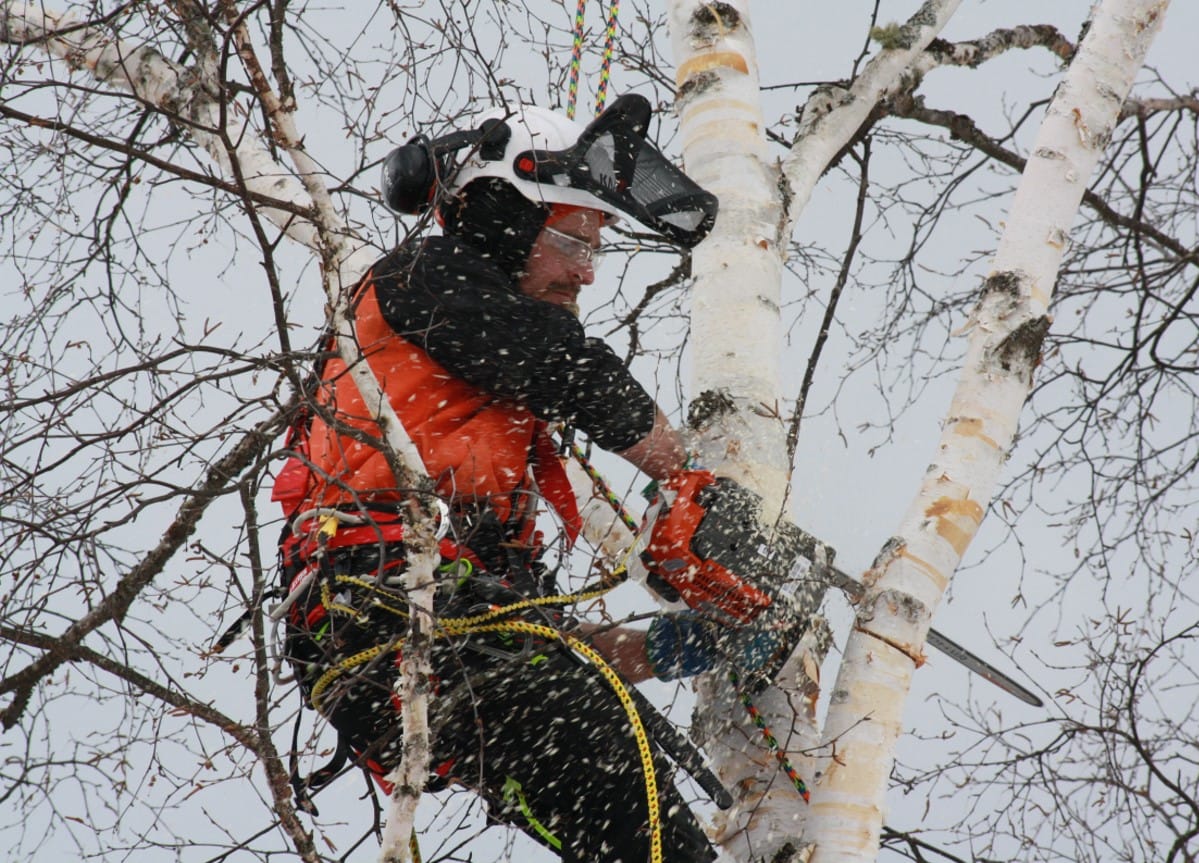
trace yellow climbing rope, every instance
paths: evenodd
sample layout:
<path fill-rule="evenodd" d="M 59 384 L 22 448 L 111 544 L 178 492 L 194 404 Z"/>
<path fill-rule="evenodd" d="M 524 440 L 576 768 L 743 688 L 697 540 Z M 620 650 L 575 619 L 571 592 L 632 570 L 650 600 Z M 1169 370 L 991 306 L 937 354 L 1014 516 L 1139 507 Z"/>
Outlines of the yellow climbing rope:
<path fill-rule="evenodd" d="M 457 632 L 446 626 L 447 634 L 460 634 L 490 632 L 514 632 L 540 636 L 549 640 L 561 640 L 570 649 L 586 658 L 604 677 L 612 688 L 624 708 L 634 735 L 642 764 L 651 834 L 650 863 L 662 863 L 660 810 L 656 776 L 649 739 L 639 713 L 625 684 L 599 653 L 576 637 L 548 626 L 521 621 L 507 621 L 490 624 L 464 626 Z M 442 622 L 443 626 L 453 624 L 452 620 Z"/>
<path fill-rule="evenodd" d="M 442 638 L 485 633 L 520 633 L 563 642 L 566 647 L 585 658 L 607 681 L 624 709 L 634 736 L 643 770 L 650 830 L 650 863 L 662 863 L 661 815 L 656 775 L 649 737 L 629 690 L 616 672 L 597 651 L 576 636 L 543 624 L 500 619 L 515 613 L 540 606 L 574 604 L 603 596 L 622 580 L 624 570 L 617 570 L 597 586 L 569 594 L 526 599 L 472 616 L 440 619 L 434 636 Z M 403 642 L 399 639 L 391 643 L 375 645 L 343 659 L 320 675 L 309 694 L 313 707 L 323 714 L 323 695 L 335 681 L 388 651 L 401 649 Z M 334 585 L 359 587 L 372 594 L 372 606 L 404 618 L 408 616 L 407 610 L 385 602 L 396 595 L 383 590 L 371 579 L 339 574 L 333 578 Z M 329 583 L 321 584 L 321 601 L 328 611 L 346 614 L 356 619 L 364 619 L 365 611 L 337 602 Z"/>

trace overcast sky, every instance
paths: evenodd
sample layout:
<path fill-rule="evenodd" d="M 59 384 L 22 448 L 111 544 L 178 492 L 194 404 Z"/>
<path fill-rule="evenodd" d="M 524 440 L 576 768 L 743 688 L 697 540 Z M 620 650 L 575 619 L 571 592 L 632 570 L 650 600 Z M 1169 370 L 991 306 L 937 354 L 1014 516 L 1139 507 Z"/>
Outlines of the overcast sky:
<path fill-rule="evenodd" d="M 864 569 L 901 520 L 940 433 L 939 421 L 956 378 L 954 368 L 927 383 L 914 410 L 895 426 L 895 434 L 856 430 L 880 414 L 877 381 L 869 374 L 855 375 L 844 389 L 835 389 L 851 348 L 837 332 L 825 350 L 825 370 L 811 404 L 830 408 L 806 421 L 798 457 L 795 509 L 799 523 L 837 547 L 839 564 L 850 573 Z M 1036 571 L 1067 565 L 1059 534 L 1026 519 L 1020 534 L 1037 559 L 1030 564 L 1013 542 L 1000 545 L 1002 529 L 988 518 L 934 626 L 1019 676 L 1015 661 L 1051 693 L 1057 688 L 1051 644 L 1081 622 L 1065 618 L 1054 632 L 1042 621 L 1010 660 L 998 651 L 1029 616 L 1026 608 L 1009 609 L 1018 591 L 1034 606 L 1038 601 Z M 863 44 L 869 4 L 847 0 L 835 5 L 770 0 L 751 7 L 762 81 L 767 87 L 765 115 L 769 121 L 800 104 L 803 94 L 780 85 L 846 77 Z M 922 89 L 930 105 L 970 112 L 984 129 L 1001 130 L 1007 113 L 1051 95 L 1059 72 L 1042 50 L 1004 57 L 980 70 L 953 70 L 931 74 Z M 226 267 L 227 248 L 190 255 L 188 271 L 179 270 L 180 283 L 195 282 L 188 314 L 198 321 L 223 318 L 221 326 L 266 332 L 271 324 L 259 290 L 244 291 L 245 280 L 260 281 L 260 265 L 252 250 Z M 181 856 L 188 861 L 210 860 L 226 832 L 241 840 L 263 825 L 262 771 L 254 771 L 255 783 L 223 783 L 216 794 L 197 794 L 193 805 L 165 813 L 167 818 L 193 817 L 196 845 Z M 931 738 L 946 725 L 939 700 L 993 703 L 1006 714 L 1036 716 L 1028 709 L 933 653 L 929 665 L 916 675 L 906 721 Z M 943 36 L 950 39 L 974 38 L 995 27 L 1048 22 L 1075 39 L 1089 3 L 990 1 L 964 4 Z M 1193 34 L 1199 33 L 1199 10 L 1193 2 L 1176 1 L 1147 61 L 1180 89 L 1195 86 Z M 798 238 L 837 255 L 846 242 L 852 217 L 852 185 L 831 179 L 820 187 L 796 226 Z M 348 777 L 320 796 L 320 831 L 343 849 L 367 825 L 370 814 L 359 779 Z M 938 251 L 946 269 L 992 243 L 1004 209 L 997 203 L 990 221 L 960 225 L 960 253 L 950 244 Z M 232 714 L 248 698 L 251 682 L 246 669 L 224 666 L 200 683 Z M 642 360 L 635 368 L 668 405 L 676 406 L 673 362 Z M 814 326 L 810 318 L 794 323 L 788 356 L 796 371 L 786 398 L 795 396 Z M 867 326 L 878 316 L 870 294 L 850 292 L 842 308 L 844 332 Z M 551 859 L 528 841 L 493 830 L 481 842 L 477 859 L 490 859 L 501 842 L 517 841 L 514 860 Z M 308 146 L 328 164 L 343 145 L 335 123 L 306 129 Z M 894 794 L 890 823 L 902 830 L 926 819 L 924 799 Z M 584 298 L 586 320 L 604 320 L 600 307 L 612 297 L 614 268 L 606 268 Z M 940 755 L 935 744 L 906 739 L 899 755 L 906 763 L 935 765 Z M 677 704 L 672 716 L 685 723 L 689 696 L 678 688 L 655 684 L 648 687 L 656 702 Z M 632 491 L 643 484 L 613 459 L 596 460 L 620 488 Z M 522 69 L 519 52 L 512 52 L 502 76 L 538 78 L 544 65 L 535 57 Z M 37 850 L 31 859 L 57 860 L 77 853 L 60 834 Z M 609 607 L 621 613 L 652 608 L 634 588 L 624 588 Z M 357 10 L 345 3 L 344 20 L 328 24 L 331 41 L 361 28 Z M 322 301 L 315 271 L 308 270 L 309 324 L 319 319 Z M 432 834 L 445 836 L 455 821 L 430 800 L 421 814 L 439 821 Z M 53 727 L 64 735 L 87 733 L 87 718 L 63 716 Z M 646 284 L 670 268 L 668 260 L 633 265 Z M 884 3 L 883 20 L 904 18 L 916 3 Z M 615 94 L 635 80 L 632 72 L 617 68 L 611 77 Z M 844 637 L 845 604 L 834 598 L 829 613 Z M 927 289 L 950 288 L 954 279 L 928 272 Z M 872 168 L 885 183 L 888 155 L 883 150 Z M 804 288 L 789 276 L 784 297 L 798 298 Z M 375 848 L 367 844 L 352 859 L 374 860 Z M 149 752 L 129 756 L 151 773 Z M 955 813 L 941 810 L 933 819 L 955 824 Z M 172 314 L 146 299 L 148 314 Z M 978 266 L 959 278 L 979 279 L 986 273 Z M 160 860 L 144 850 L 129 857 L 139 861 Z M 11 823 L 0 814 L 0 846 Z M 102 860 L 126 859 L 114 848 Z M 173 758 L 169 740 L 158 755 Z M 829 283 L 810 286 L 827 294 Z M 1128 602 L 1137 602 L 1135 581 Z"/>

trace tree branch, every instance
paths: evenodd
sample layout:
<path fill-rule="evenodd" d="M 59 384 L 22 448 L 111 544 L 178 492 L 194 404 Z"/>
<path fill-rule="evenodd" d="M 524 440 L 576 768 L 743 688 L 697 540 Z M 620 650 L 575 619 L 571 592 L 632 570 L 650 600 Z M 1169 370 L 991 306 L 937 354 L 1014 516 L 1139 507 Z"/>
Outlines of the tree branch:
<path fill-rule="evenodd" d="M 960 113 L 926 107 L 922 98 L 906 93 L 895 96 L 888 102 L 892 116 L 913 120 L 948 130 L 953 138 L 969 145 L 980 152 L 1018 172 L 1024 172 L 1027 160 L 1015 152 L 1004 147 L 980 129 L 972 118 Z M 1173 253 L 1182 264 L 1199 265 L 1199 247 L 1189 249 L 1177 239 L 1166 234 L 1148 222 L 1119 213 L 1104 201 L 1102 197 L 1088 188 L 1083 194 L 1082 201 L 1106 223 L 1145 237 L 1163 249 Z M 1138 110 L 1129 110 L 1127 101 L 1119 117 L 1141 116 Z M 1194 110 L 1189 105 L 1179 103 L 1173 110 Z"/>
<path fill-rule="evenodd" d="M 980 39 L 952 42 L 940 39 L 932 40 L 918 60 L 910 67 L 914 73 L 921 74 L 939 66 L 953 66 L 975 68 L 1013 49 L 1026 50 L 1037 47 L 1046 48 L 1064 63 L 1069 63 L 1075 54 L 1076 46 L 1068 40 L 1053 25 L 1023 25 L 1018 27 L 996 29 Z"/>
<path fill-rule="evenodd" d="M 783 164 L 783 173 L 789 187 L 790 203 L 782 236 L 790 236 L 792 222 L 806 206 L 818 180 L 838 152 L 867 121 L 878 102 L 887 93 L 900 87 L 915 65 L 920 63 L 925 49 L 944 27 L 959 5 L 959 0 L 927 0 L 904 26 L 896 29 L 881 52 L 873 58 L 849 86 L 831 85 L 818 89 L 804 106 L 795 140 Z"/>
<path fill-rule="evenodd" d="M 0 681 L 0 694 L 14 693 L 12 702 L 0 712 L 0 723 L 5 729 L 13 727 L 20 718 L 37 683 L 71 657 L 70 651 L 77 647 L 88 634 L 109 621 L 120 622 L 135 599 L 153 580 L 193 532 L 209 504 L 233 489 L 234 480 L 246 469 L 260 462 L 264 453 L 285 427 L 297 403 L 293 401 L 245 434 L 236 446 L 209 470 L 203 482 L 183 503 L 157 546 L 131 571 L 120 579 L 114 590 L 89 612 L 53 639 L 55 649 L 14 674 Z"/>

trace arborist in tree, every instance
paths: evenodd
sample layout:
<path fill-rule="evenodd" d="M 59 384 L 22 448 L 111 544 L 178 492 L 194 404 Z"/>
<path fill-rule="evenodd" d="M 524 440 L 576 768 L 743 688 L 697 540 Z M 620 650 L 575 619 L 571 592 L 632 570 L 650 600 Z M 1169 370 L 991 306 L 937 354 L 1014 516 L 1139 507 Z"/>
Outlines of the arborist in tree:
<path fill-rule="evenodd" d="M 376 263 L 353 294 L 356 338 L 448 508 L 449 530 L 441 545 L 437 614 L 450 619 L 562 593 L 540 559 L 543 541 L 533 525 L 539 509 L 554 508 L 573 537 L 579 517 L 550 427 L 572 427 L 658 481 L 685 470 L 688 454 L 679 434 L 609 346 L 585 333 L 577 317 L 579 292 L 593 283 L 604 227 L 625 216 L 688 248 L 709 233 L 717 201 L 669 163 L 646 137 L 651 111 L 644 98 L 625 95 L 587 126 L 533 106 L 494 112 L 476 128 L 431 141 L 423 136 L 394 151 L 385 163 L 383 189 L 388 206 L 399 212 L 433 211 L 444 232 L 411 240 Z M 431 710 L 434 746 L 432 790 L 457 782 L 479 792 L 495 820 L 517 826 L 570 861 L 647 861 L 656 828 L 666 861 L 713 860 L 709 841 L 671 783 L 657 744 L 642 757 L 619 693 L 587 663 L 546 639 L 515 631 L 441 638 L 434 648 L 436 691 Z M 406 558 L 397 507 L 411 492 L 399 487 L 377 442 L 381 436 L 340 358 L 330 355 L 322 364 L 309 418 L 292 442 L 297 454 L 280 474 L 274 492 L 290 519 L 282 550 L 289 599 L 287 652 L 306 697 L 337 729 L 355 757 L 382 778 L 401 758 L 397 658 L 405 626 L 401 578 Z M 720 624 L 694 611 L 662 613 L 646 631 L 595 632 L 592 642 L 627 679 L 679 678 L 714 666 Z M 560 605 L 525 608 L 514 619 L 577 628 Z M 658 825 L 653 824 L 645 789 L 647 758 L 660 776 Z"/>

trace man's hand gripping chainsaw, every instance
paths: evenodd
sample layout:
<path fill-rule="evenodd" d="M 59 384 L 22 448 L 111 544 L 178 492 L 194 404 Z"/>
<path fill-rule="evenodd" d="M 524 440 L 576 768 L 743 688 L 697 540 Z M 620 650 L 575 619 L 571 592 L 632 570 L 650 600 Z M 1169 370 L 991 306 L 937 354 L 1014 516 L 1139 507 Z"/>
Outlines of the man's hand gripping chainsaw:
<path fill-rule="evenodd" d="M 647 585 L 667 601 L 681 601 L 703 617 L 717 633 L 714 649 L 751 692 L 771 683 L 808 629 L 828 587 L 833 551 L 789 522 L 781 521 L 772 526 L 762 522 L 762 500 L 757 494 L 730 480 L 699 469 L 679 472 L 660 484 L 646 527 L 649 537 L 639 555 L 648 573 Z"/>

